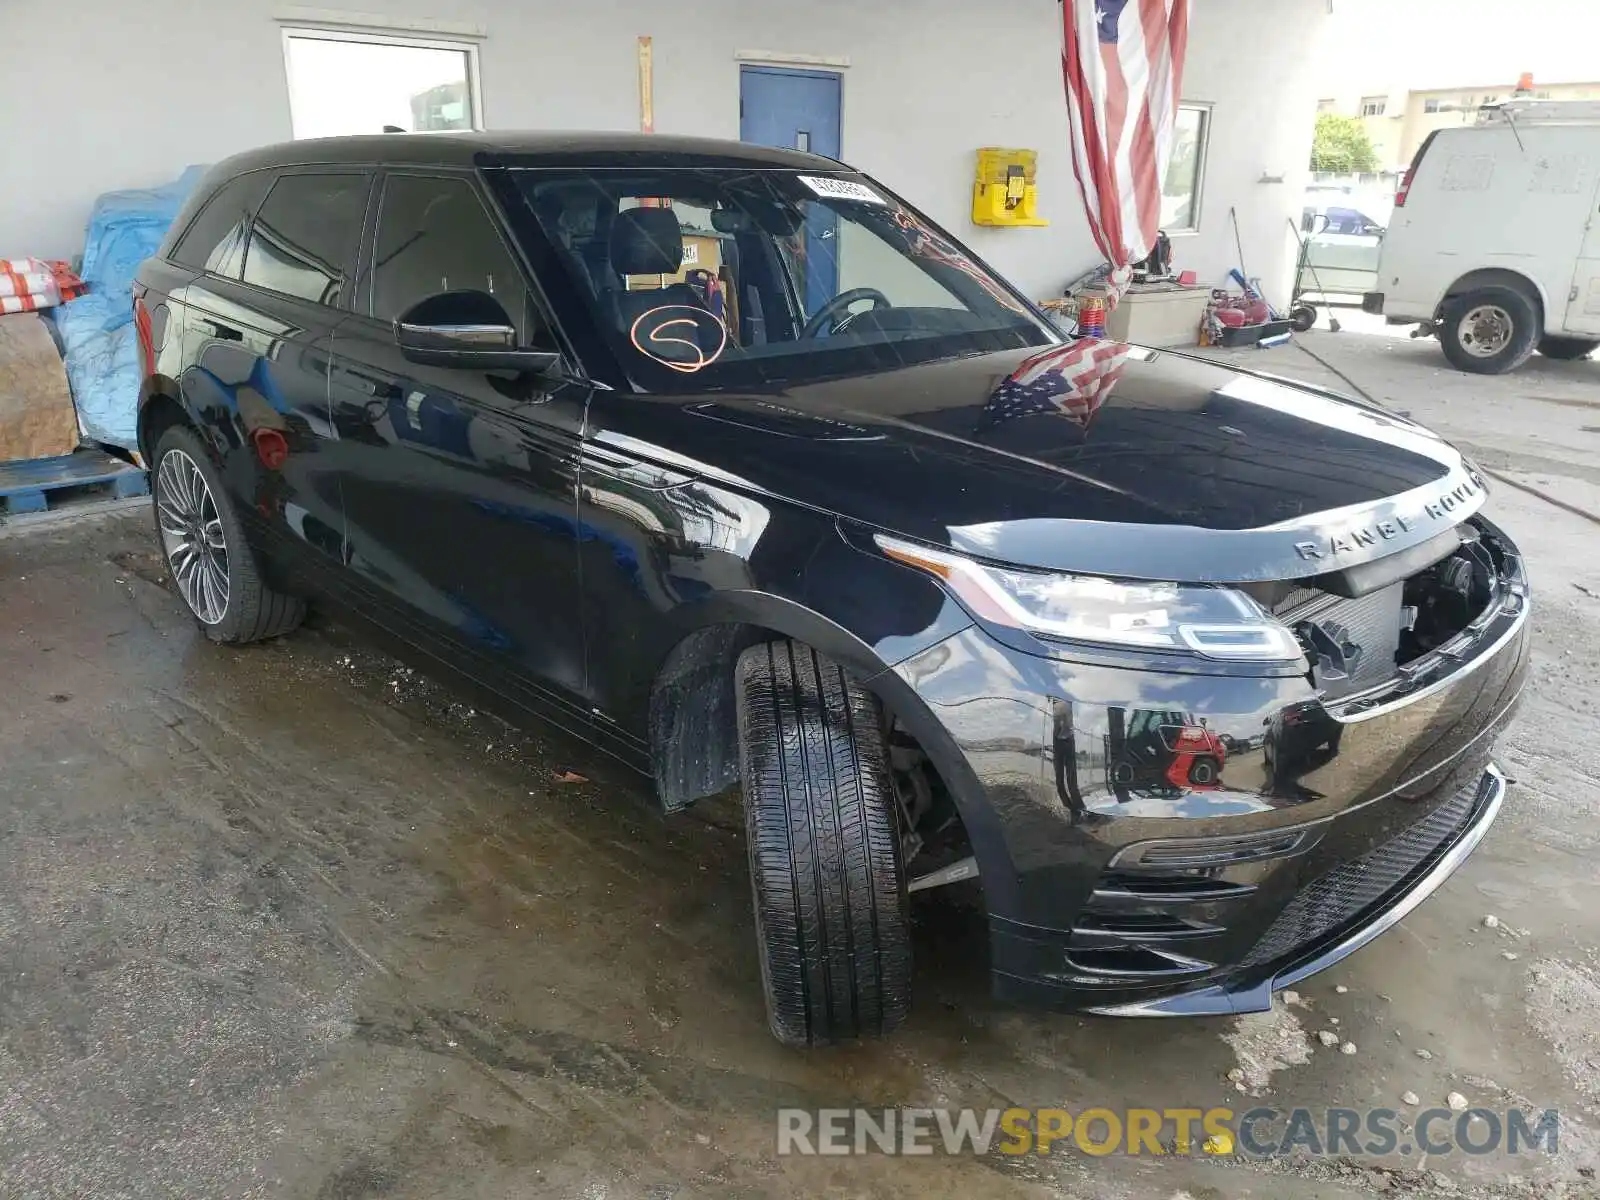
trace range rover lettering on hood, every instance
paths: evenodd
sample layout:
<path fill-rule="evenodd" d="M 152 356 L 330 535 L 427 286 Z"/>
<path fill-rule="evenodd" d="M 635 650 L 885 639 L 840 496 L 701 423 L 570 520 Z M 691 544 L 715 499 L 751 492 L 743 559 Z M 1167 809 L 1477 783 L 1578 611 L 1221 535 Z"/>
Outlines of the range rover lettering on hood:
<path fill-rule="evenodd" d="M 1406 536 L 1425 530 L 1430 535 L 1447 522 L 1452 526 L 1469 515 L 1465 507 L 1476 499 L 1480 502 L 1485 492 L 1480 478 L 1471 476 L 1434 500 L 1424 503 L 1419 511 L 1411 515 L 1397 514 L 1392 518 L 1351 526 L 1346 530 L 1323 539 L 1296 543 L 1296 550 L 1303 559 L 1313 562 L 1336 558 L 1347 560 L 1358 551 L 1372 548 L 1384 543 L 1414 540 Z"/>

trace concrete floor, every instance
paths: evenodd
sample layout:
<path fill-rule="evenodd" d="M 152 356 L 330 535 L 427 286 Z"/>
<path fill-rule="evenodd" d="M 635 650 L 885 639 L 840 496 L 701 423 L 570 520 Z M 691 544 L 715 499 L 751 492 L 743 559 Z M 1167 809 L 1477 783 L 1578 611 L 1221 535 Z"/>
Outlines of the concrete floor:
<path fill-rule="evenodd" d="M 597 775 L 594 756 L 543 736 L 514 734 L 326 624 L 244 652 L 205 642 L 165 586 L 144 511 L 0 533 L 0 1032 L 0 1196 L 344 1197 L 1031 1196 L 1136 1197 L 1593 1196 L 1600 1159 L 1600 893 L 1594 866 L 1600 835 L 1600 527 L 1580 511 L 1600 493 L 1600 364 L 1536 363 L 1507 380 L 1458 377 L 1432 345 L 1349 333 L 1311 335 L 1304 344 L 1369 389 L 1472 445 L 1483 463 L 1560 502 L 1502 485 L 1490 510 L 1524 545 L 1538 590 L 1534 686 L 1500 759 L 1516 782 L 1504 816 L 1466 868 L 1402 925 L 1265 1018 L 1152 1023 L 1008 1012 L 987 999 L 980 927 L 945 901 L 918 906 L 917 1008 L 908 1027 L 886 1043 L 797 1053 L 771 1042 L 761 1008 L 739 811 L 720 802 L 665 823 L 626 785 L 557 782 L 566 769 Z M 776 1159 L 773 1110 L 785 1105 L 1396 1107 L 1408 1089 L 1433 1106 L 1454 1090 L 1485 1106 L 1561 1109 L 1560 1156 L 1338 1162 L 1084 1158 Z M 1291 347 L 1241 360 L 1283 374 L 1328 379 L 1324 365 Z M 1358 1047 L 1353 1057 L 1323 1048 L 1314 1035 L 1330 1028 Z M 1258 1097 L 1240 1095 L 1226 1075 L 1239 1066 Z"/>

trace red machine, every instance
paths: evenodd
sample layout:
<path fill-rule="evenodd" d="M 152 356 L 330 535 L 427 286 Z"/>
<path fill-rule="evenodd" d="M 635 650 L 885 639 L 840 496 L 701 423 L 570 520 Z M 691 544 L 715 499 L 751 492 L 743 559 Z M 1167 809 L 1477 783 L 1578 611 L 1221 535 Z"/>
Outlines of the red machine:
<path fill-rule="evenodd" d="M 1218 790 L 1222 788 L 1222 771 L 1227 755 L 1226 749 L 1219 737 L 1203 726 L 1186 725 L 1178 729 L 1173 747 L 1173 758 L 1166 772 L 1167 781 L 1175 788 L 1193 790 Z"/>

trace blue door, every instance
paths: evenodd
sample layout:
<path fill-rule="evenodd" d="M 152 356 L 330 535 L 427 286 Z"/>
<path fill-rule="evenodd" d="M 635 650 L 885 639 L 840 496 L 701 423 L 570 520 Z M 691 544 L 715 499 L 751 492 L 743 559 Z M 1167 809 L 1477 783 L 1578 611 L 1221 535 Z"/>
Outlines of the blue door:
<path fill-rule="evenodd" d="M 803 150 L 832 158 L 839 157 L 841 150 L 841 78 L 837 73 L 781 68 L 746 66 L 741 71 L 741 140 L 755 144 Z M 837 294 L 838 278 L 834 219 L 818 204 L 809 220 L 806 233 L 804 294 L 808 316 Z"/>

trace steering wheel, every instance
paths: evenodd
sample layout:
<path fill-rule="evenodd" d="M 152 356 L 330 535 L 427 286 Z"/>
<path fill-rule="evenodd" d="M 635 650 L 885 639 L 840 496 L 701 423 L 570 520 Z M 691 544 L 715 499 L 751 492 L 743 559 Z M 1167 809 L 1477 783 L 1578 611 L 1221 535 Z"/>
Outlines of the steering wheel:
<path fill-rule="evenodd" d="M 827 302 L 809 320 L 799 334 L 800 339 L 813 339 L 819 337 L 823 329 L 833 323 L 836 333 L 852 315 L 848 311 L 851 305 L 863 300 L 871 300 L 875 311 L 892 307 L 891 302 L 880 290 L 869 287 L 857 287 L 841 293 Z"/>

